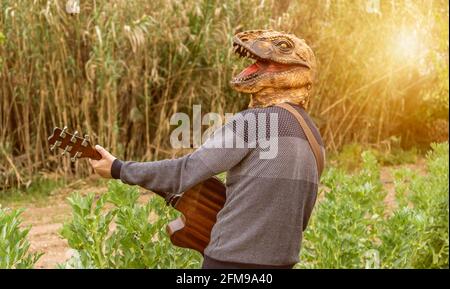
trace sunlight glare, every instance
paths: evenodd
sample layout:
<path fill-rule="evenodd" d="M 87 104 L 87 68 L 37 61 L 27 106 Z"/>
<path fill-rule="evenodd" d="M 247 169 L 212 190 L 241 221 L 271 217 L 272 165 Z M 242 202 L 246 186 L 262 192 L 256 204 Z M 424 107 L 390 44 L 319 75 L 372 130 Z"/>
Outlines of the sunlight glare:
<path fill-rule="evenodd" d="M 395 45 L 395 56 L 399 58 L 399 60 L 405 61 L 410 61 L 418 58 L 420 53 L 420 45 L 416 29 L 410 30 L 406 29 L 402 29 L 395 37 L 394 41 Z"/>

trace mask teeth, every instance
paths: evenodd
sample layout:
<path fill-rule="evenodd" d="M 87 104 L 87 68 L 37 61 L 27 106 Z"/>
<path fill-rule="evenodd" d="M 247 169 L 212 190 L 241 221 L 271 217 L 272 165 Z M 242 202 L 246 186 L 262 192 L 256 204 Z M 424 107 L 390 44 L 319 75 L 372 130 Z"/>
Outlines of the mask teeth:
<path fill-rule="evenodd" d="M 257 60 L 262 60 L 262 58 L 256 55 L 249 50 L 237 43 L 233 43 L 233 47 L 234 53 L 235 53 L 239 55 L 239 57 L 249 58 Z"/>
<path fill-rule="evenodd" d="M 241 81 L 246 81 L 250 80 L 259 76 L 258 73 L 253 73 L 253 74 L 243 77 L 237 78 L 236 81 L 243 82 Z"/>

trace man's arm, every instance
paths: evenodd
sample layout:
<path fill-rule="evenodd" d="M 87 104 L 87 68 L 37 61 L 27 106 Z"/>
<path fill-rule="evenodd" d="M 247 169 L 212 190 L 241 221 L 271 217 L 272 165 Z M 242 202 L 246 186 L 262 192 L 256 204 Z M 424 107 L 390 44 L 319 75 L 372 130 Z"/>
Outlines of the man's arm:
<path fill-rule="evenodd" d="M 240 123 L 240 118 L 235 117 L 224 126 L 220 128 L 199 148 L 194 152 L 180 158 L 168 160 L 164 160 L 152 162 L 137 162 L 129 161 L 123 162 L 111 156 L 112 161 L 108 164 L 104 163 L 103 165 L 109 166 L 110 176 L 122 180 L 125 184 L 137 185 L 153 191 L 172 193 L 181 193 L 200 182 L 221 172 L 226 171 L 238 164 L 247 154 L 249 150 L 248 147 L 244 148 L 226 147 L 225 144 L 233 144 L 238 137 L 243 142 L 243 136 L 237 134 L 233 129 L 233 123 L 237 118 Z M 96 162 L 102 162 L 103 158 L 99 161 L 91 161 L 96 172 L 103 170 L 100 167 L 96 168 Z M 99 151 L 104 158 L 108 158 L 109 153 L 100 149 Z"/>

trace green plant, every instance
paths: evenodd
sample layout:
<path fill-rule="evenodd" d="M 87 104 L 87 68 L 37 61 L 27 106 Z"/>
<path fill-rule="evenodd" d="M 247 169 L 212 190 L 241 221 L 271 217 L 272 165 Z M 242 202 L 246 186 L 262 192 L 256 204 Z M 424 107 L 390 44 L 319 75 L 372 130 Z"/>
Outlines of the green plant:
<path fill-rule="evenodd" d="M 334 154 L 330 158 L 331 162 L 333 162 L 335 167 L 338 167 L 346 171 L 353 172 L 361 168 L 361 163 L 360 156 L 364 149 L 361 144 L 354 143 L 350 143 L 343 146 L 339 153 Z"/>
<path fill-rule="evenodd" d="M 350 174 L 343 169 L 334 167 L 329 168 L 322 177 L 323 188 L 318 203 L 311 219 L 311 223 L 304 235 L 304 241 L 298 268 L 362 268 L 366 267 L 385 268 L 448 268 L 449 246 L 448 220 L 449 216 L 449 191 L 448 187 L 449 167 L 449 143 L 432 144 L 432 150 L 427 155 L 427 174 L 423 175 L 412 169 L 401 167 L 393 171 L 397 206 L 392 214 L 386 214 L 384 200 L 386 193 L 380 182 L 379 168 L 374 154 L 367 150 L 361 154 L 362 168 L 358 173 Z"/>
<path fill-rule="evenodd" d="M 364 254 L 375 246 L 377 232 L 374 224 L 380 221 L 383 210 L 383 201 L 385 194 L 382 190 L 377 163 L 374 155 L 368 151 L 361 153 L 362 169 L 358 174 L 348 175 L 342 170 L 331 168 L 327 170 L 322 178 L 322 182 L 325 187 L 320 194 L 325 194 L 324 198 L 318 202 L 317 207 L 313 213 L 311 223 L 304 235 L 304 243 L 300 258 L 300 262 L 296 267 L 305 268 L 360 268 L 365 266 Z"/>
<path fill-rule="evenodd" d="M 167 207 L 162 199 L 158 197 L 152 197 L 146 204 L 140 204 L 138 200 L 140 193 L 135 187 L 127 186 L 115 181 L 110 181 L 108 192 L 95 200 L 93 193 L 83 197 L 76 193 L 68 199 L 72 209 L 72 219 L 65 223 L 61 231 L 61 236 L 68 240 L 69 246 L 77 251 L 75 256 L 60 267 L 103 268 L 195 268 L 200 267 L 201 255 L 195 251 L 172 246 L 165 230 L 165 227 L 169 221 L 177 216 L 176 211 Z"/>
<path fill-rule="evenodd" d="M 360 154 L 366 150 L 370 150 L 377 160 L 380 166 L 399 165 L 417 162 L 420 151 L 415 147 L 408 149 L 402 149 L 398 143 L 394 143 L 395 147 L 382 148 L 384 147 L 371 148 L 370 146 L 359 143 L 350 143 L 343 146 L 337 153 L 333 153 L 329 158 L 332 165 L 350 173 L 358 171 L 361 167 Z"/>
<path fill-rule="evenodd" d="M 408 249 L 403 259 L 406 259 L 405 266 L 415 268 L 448 268 L 449 246 L 448 220 L 449 216 L 449 191 L 448 187 L 449 167 L 448 159 L 449 155 L 449 148 L 448 143 L 432 144 L 432 149 L 427 155 L 427 168 L 428 172 L 426 176 L 416 175 L 411 178 L 404 178 L 403 181 L 404 186 L 399 188 L 402 192 L 407 191 L 406 198 L 413 208 L 409 210 L 407 218 L 407 224 L 403 221 L 397 222 L 397 214 L 393 220 L 387 220 L 398 230 L 400 229 L 405 230 L 409 226 L 408 234 L 404 234 L 395 239 L 397 244 L 403 244 L 407 243 Z M 391 251 L 393 246 L 386 245 L 385 251 Z"/>
<path fill-rule="evenodd" d="M 12 187 L 14 188 L 9 188 L 0 192 L 0 201 L 4 204 L 14 203 L 15 204 L 19 203 L 32 202 L 36 204 L 44 201 L 55 192 L 55 190 L 59 189 L 63 187 L 68 183 L 63 179 L 53 179 L 42 177 L 35 177 L 29 181 L 27 186 L 20 188 Z"/>
<path fill-rule="evenodd" d="M 414 163 L 418 161 L 418 156 L 420 153 L 416 147 L 406 150 L 397 147 L 389 151 L 385 152 L 378 150 L 373 151 L 377 158 L 377 159 L 381 165 L 400 165 L 410 163 Z"/>
<path fill-rule="evenodd" d="M 11 210 L 0 208 L 0 268 L 15 269 L 22 269 L 33 268 L 33 267 L 41 256 L 41 253 L 29 253 L 30 244 L 27 239 L 30 228 L 21 228 L 21 223 L 22 221 L 20 216 L 23 210 Z"/>

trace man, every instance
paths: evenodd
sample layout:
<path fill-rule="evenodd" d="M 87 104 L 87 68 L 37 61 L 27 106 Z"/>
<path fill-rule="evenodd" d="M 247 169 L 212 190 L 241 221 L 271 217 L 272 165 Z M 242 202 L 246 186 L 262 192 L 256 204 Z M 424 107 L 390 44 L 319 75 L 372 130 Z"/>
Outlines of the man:
<path fill-rule="evenodd" d="M 318 167 L 315 156 L 305 133 L 294 115 L 277 105 L 287 102 L 302 115 L 320 145 L 322 156 L 324 151 L 320 134 L 305 110 L 309 102 L 316 66 L 314 54 L 304 41 L 292 35 L 269 30 L 254 30 L 238 33 L 233 40 L 234 51 L 242 57 L 254 58 L 256 62 L 245 69 L 232 80 L 231 85 L 238 91 L 251 94 L 251 102 L 248 109 L 237 114 L 204 143 L 199 149 L 181 158 L 151 162 L 122 162 L 100 147 L 96 147 L 103 157 L 100 161 L 91 160 L 94 170 L 103 177 L 121 179 L 124 183 L 141 186 L 149 190 L 173 193 L 182 193 L 196 184 L 221 172 L 227 171 L 226 194 L 226 203 L 217 216 L 217 221 L 212 230 L 210 243 L 205 250 L 203 268 L 292 268 L 298 260 L 303 231 L 306 227 L 316 200 L 319 178 Z M 275 153 L 267 155 L 267 147 L 261 145 L 267 136 L 277 145 Z M 237 143 L 245 144 L 238 147 Z"/>

